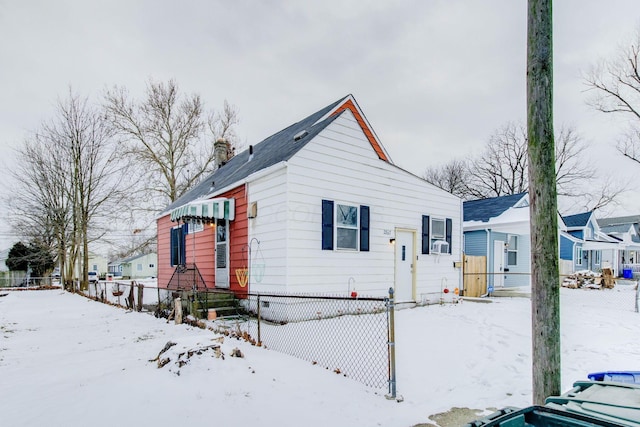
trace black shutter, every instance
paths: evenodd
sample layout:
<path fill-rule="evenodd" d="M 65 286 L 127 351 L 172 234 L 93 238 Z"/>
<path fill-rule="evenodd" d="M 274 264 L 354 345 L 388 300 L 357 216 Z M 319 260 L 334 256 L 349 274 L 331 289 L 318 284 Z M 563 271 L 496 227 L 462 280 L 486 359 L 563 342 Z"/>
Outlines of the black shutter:
<path fill-rule="evenodd" d="M 186 263 L 186 236 L 188 233 L 188 224 L 183 224 L 181 228 L 180 229 L 181 234 L 180 239 L 180 265 L 185 265 Z"/>
<path fill-rule="evenodd" d="M 446 222 L 446 232 L 445 237 L 446 235 L 446 241 L 448 244 L 448 253 L 451 254 L 452 252 L 452 219 L 447 217 Z"/>
<path fill-rule="evenodd" d="M 178 265 L 178 245 L 179 241 L 178 232 L 181 230 L 178 228 L 172 228 L 170 231 L 170 260 L 171 266 Z"/>
<path fill-rule="evenodd" d="M 430 218 L 428 215 L 423 215 L 422 218 L 422 254 L 430 254 L 430 240 L 429 236 Z"/>
<path fill-rule="evenodd" d="M 360 251 L 369 251 L 369 246 L 370 234 L 369 230 L 370 216 L 370 211 L 369 206 L 360 206 Z"/>
<path fill-rule="evenodd" d="M 334 202 L 329 200 L 322 200 L 322 250 L 333 250 L 333 237 L 334 215 Z"/>

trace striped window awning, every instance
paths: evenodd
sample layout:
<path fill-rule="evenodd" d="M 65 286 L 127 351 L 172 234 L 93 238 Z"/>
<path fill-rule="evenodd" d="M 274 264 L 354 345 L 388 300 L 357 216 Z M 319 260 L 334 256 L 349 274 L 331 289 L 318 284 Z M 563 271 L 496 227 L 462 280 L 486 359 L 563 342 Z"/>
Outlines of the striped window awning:
<path fill-rule="evenodd" d="M 199 219 L 203 220 L 212 219 L 220 219 L 235 220 L 235 200 L 226 198 L 218 198 L 216 199 L 194 201 L 181 206 L 171 211 L 170 218 L 173 222 L 186 219 Z"/>

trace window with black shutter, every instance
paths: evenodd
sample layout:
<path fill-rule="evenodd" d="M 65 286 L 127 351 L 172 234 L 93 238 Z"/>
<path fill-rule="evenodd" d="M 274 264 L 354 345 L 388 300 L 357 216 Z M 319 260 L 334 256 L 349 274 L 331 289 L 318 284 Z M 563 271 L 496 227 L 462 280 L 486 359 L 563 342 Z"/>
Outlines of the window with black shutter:
<path fill-rule="evenodd" d="M 350 250 L 366 252 L 370 250 L 370 206 L 360 205 L 361 206 L 339 203 L 330 200 L 322 200 L 322 249 L 325 250 Z"/>
<path fill-rule="evenodd" d="M 322 250 L 333 250 L 333 238 L 334 202 L 329 200 L 322 200 Z"/>
<path fill-rule="evenodd" d="M 430 247 L 431 243 L 430 238 L 430 217 L 427 215 L 423 215 L 422 218 L 422 254 L 430 254 Z"/>
<path fill-rule="evenodd" d="M 370 211 L 368 206 L 360 206 L 360 251 L 369 251 L 369 229 L 370 215 Z"/>

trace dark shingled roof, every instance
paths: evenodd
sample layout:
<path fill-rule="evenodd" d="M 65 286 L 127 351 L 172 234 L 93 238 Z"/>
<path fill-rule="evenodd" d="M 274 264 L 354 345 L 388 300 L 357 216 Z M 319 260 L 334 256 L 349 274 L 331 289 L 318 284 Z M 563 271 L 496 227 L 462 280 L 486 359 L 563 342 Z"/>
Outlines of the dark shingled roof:
<path fill-rule="evenodd" d="M 252 158 L 249 162 L 249 150 L 244 151 L 231 158 L 225 165 L 219 168 L 186 193 L 164 209 L 162 215 L 166 214 L 172 210 L 185 204 L 218 191 L 241 180 L 254 173 L 289 159 L 294 155 L 320 132 L 336 119 L 340 114 L 333 115 L 319 122 L 318 121 L 345 100 L 349 96 L 346 96 L 265 139 L 254 146 Z M 294 142 L 294 136 L 303 131 L 309 132 L 302 138 Z"/>
<path fill-rule="evenodd" d="M 525 192 L 516 194 L 485 199 L 481 199 L 463 202 L 464 221 L 478 221 L 487 222 L 492 218 L 499 216 L 508 209 L 512 207 L 528 193 Z"/>
<path fill-rule="evenodd" d="M 586 226 L 588 221 L 592 214 L 592 210 L 588 212 L 586 212 L 562 217 L 564 222 L 567 227 L 582 227 Z"/>

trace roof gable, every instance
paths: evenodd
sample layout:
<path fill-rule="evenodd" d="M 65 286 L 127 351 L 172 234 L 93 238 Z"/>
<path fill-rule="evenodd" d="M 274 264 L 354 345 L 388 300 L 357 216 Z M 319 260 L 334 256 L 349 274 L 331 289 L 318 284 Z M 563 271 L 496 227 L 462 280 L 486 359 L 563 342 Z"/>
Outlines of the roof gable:
<path fill-rule="evenodd" d="M 586 212 L 572 215 L 563 216 L 563 220 L 565 224 L 568 228 L 573 228 L 586 227 L 590 220 L 593 214 L 593 211 Z"/>
<path fill-rule="evenodd" d="M 348 110 L 352 112 L 357 121 L 374 150 L 380 159 L 389 162 L 390 160 L 387 154 L 373 132 L 371 127 L 364 117 L 352 96 L 349 96 L 347 100 L 336 109 L 331 115 L 337 115 L 343 111 Z"/>
<path fill-rule="evenodd" d="M 165 214 L 173 209 L 195 200 L 207 197 L 211 197 L 232 185 L 241 181 L 254 173 L 289 159 L 293 156 L 346 110 L 351 111 L 379 158 L 390 163 L 389 157 L 356 103 L 352 95 L 348 95 L 301 120 L 270 136 L 253 146 L 253 155 L 249 155 L 249 150 L 244 151 L 231 158 L 225 165 L 219 168 L 174 202 L 166 207 L 161 215 Z"/>
<path fill-rule="evenodd" d="M 508 209 L 516 206 L 528 194 L 525 192 L 516 194 L 485 199 L 481 199 L 463 202 L 464 221 L 475 221 L 488 222 L 491 218 L 495 218 L 503 213 Z"/>

